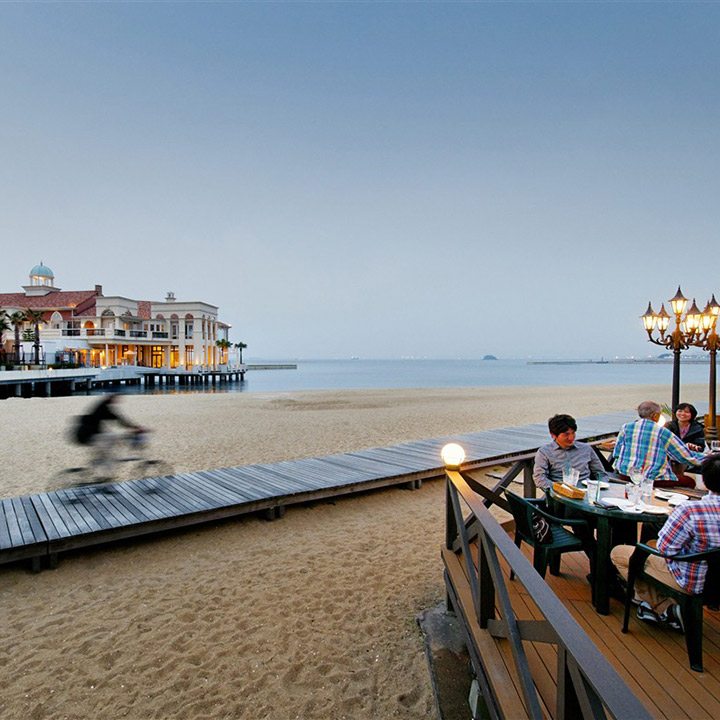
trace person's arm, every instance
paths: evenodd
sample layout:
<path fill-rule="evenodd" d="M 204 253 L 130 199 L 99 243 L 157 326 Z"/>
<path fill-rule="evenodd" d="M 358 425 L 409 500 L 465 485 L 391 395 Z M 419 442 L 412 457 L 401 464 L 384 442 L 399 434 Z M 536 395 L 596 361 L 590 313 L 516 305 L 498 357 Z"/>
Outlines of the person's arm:
<path fill-rule="evenodd" d="M 620 456 L 621 450 L 624 444 L 625 426 L 623 425 L 620 430 L 617 436 L 615 445 L 613 449 L 612 457 L 614 462 Z"/>
<path fill-rule="evenodd" d="M 549 469 L 550 465 L 549 460 L 541 448 L 537 451 L 534 462 L 533 473 L 533 480 L 537 488 L 544 490 L 551 488 L 552 484 L 550 478 Z"/>
<path fill-rule="evenodd" d="M 666 452 L 669 457 L 677 462 L 688 464 L 692 466 L 696 466 L 701 464 L 705 458 L 702 454 L 694 452 L 687 447 L 681 440 L 667 430 L 663 429 L 667 433 L 666 442 Z"/>

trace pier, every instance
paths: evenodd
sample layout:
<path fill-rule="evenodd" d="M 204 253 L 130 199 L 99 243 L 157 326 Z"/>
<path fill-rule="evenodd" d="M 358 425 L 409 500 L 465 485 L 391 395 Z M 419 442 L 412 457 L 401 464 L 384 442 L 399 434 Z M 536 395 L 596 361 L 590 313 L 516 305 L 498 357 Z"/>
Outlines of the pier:
<path fill-rule="evenodd" d="M 144 385 L 148 387 L 185 388 L 192 387 L 203 388 L 243 381 L 247 367 L 241 364 L 236 368 L 224 370 L 174 370 L 127 366 L 104 368 L 91 368 L 57 369 L 51 368 L 4 371 L 0 372 L 0 399 L 15 397 L 47 397 L 73 394 L 77 392 L 88 392 L 93 389 L 100 388 L 112 389 L 130 385 Z"/>

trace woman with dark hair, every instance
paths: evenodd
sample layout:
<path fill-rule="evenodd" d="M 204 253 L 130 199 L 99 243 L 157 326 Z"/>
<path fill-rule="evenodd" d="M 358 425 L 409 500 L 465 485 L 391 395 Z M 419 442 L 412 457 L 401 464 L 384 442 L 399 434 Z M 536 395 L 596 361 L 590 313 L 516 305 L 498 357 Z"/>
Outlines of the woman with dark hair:
<path fill-rule="evenodd" d="M 704 427 L 696 419 L 698 414 L 696 409 L 692 404 L 686 403 L 681 403 L 675 408 L 673 420 L 667 424 L 667 428 L 683 441 L 690 449 L 697 452 L 701 452 L 705 448 Z"/>
<path fill-rule="evenodd" d="M 672 420 L 665 426 L 686 444 L 690 450 L 701 452 L 705 446 L 704 428 L 701 423 L 697 422 L 697 410 L 691 403 L 679 403 L 675 409 Z M 679 463 L 672 462 L 671 466 L 679 481 L 685 487 L 695 487 L 696 483 L 693 478 L 684 474 L 689 466 Z"/>

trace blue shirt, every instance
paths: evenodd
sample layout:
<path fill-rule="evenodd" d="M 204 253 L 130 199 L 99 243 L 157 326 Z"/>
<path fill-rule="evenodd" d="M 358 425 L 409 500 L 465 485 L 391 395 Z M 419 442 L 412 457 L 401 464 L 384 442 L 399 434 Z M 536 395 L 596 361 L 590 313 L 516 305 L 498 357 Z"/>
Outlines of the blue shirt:
<path fill-rule="evenodd" d="M 641 418 L 622 426 L 613 453 L 615 460 L 615 470 L 624 475 L 629 475 L 630 467 L 637 467 L 642 469 L 646 477 L 655 480 L 677 480 L 670 466 L 669 460 L 694 466 L 698 465 L 704 460 L 704 455 L 690 451 L 685 444 L 670 431 L 649 419 Z"/>

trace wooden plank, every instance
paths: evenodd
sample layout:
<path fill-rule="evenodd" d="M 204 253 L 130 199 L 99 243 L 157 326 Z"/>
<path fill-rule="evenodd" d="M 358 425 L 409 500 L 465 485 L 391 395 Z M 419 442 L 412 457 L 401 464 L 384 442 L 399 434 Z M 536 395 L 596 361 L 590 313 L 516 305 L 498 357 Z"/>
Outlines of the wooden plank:
<path fill-rule="evenodd" d="M 24 509 L 27 518 L 32 530 L 33 537 L 37 543 L 46 542 L 48 538 L 42 526 L 42 524 L 32 503 L 28 496 L 24 496 L 19 499 Z"/>
<path fill-rule="evenodd" d="M 6 524 L 9 537 L 10 546 L 15 548 L 23 545 L 23 539 L 22 534 L 15 511 L 11 501 L 3 503 L 5 515 Z"/>
<path fill-rule="evenodd" d="M 71 530 L 71 534 L 75 536 L 96 532 L 102 529 L 87 512 L 83 512 L 77 507 L 73 497 L 73 490 L 62 490 L 48 494 L 59 515 L 66 516 L 66 524 Z"/>
<path fill-rule="evenodd" d="M 7 518 L 7 513 L 6 506 L 10 505 L 8 499 L 3 499 L 0 502 L 0 550 L 12 548 L 13 545 Z"/>
<path fill-rule="evenodd" d="M 34 507 L 35 506 L 44 528 L 50 539 L 55 539 L 72 536 L 72 532 L 66 523 L 64 518 L 57 510 L 51 498 L 48 494 L 40 494 L 32 497 Z"/>

